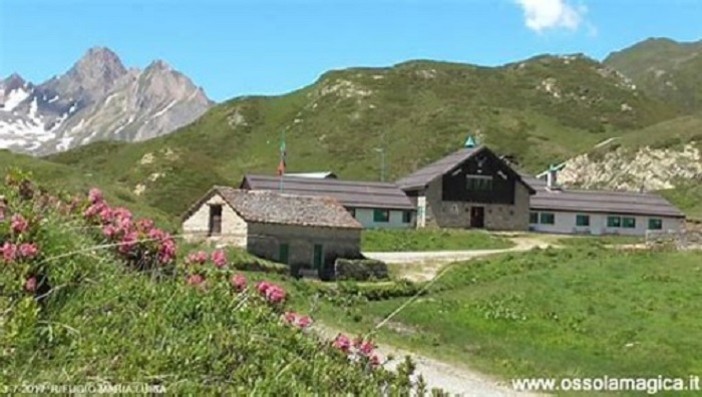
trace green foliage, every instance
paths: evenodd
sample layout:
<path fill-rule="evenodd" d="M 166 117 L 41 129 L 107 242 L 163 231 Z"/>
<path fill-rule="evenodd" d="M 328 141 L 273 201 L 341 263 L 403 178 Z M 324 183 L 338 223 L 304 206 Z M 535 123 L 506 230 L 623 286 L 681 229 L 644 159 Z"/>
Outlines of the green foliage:
<path fill-rule="evenodd" d="M 358 281 L 377 280 L 388 279 L 388 269 L 386 264 L 381 261 L 370 259 L 356 259 L 358 260 L 339 258 L 334 262 L 334 273 L 337 280 L 353 280 Z"/>
<path fill-rule="evenodd" d="M 513 244 L 509 239 L 482 231 L 439 229 L 400 229 L 396 230 L 384 229 L 369 229 L 362 232 L 362 251 L 367 252 L 419 251 L 457 250 L 510 248 Z"/>

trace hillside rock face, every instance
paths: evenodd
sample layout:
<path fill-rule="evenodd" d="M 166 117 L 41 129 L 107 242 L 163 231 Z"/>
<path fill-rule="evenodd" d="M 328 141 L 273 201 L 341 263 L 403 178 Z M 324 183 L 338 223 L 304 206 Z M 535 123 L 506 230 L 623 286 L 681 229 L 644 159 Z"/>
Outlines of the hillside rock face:
<path fill-rule="evenodd" d="M 606 153 L 600 158 L 587 154 L 575 157 L 567 161 L 564 169 L 559 174 L 559 181 L 567 185 L 575 185 L 586 188 L 599 188 L 634 191 L 641 190 L 649 191 L 675 188 L 677 182 L 684 181 L 698 181 L 702 184 L 702 154 L 696 145 L 690 143 L 679 149 L 654 149 L 647 146 L 634 150 L 630 148 L 620 148 Z"/>
<path fill-rule="evenodd" d="M 155 61 L 143 70 L 125 68 L 118 56 L 107 48 L 92 48 L 64 74 L 37 85 L 27 82 L 16 74 L 0 81 L 0 148 L 17 152 L 41 155 L 58 152 L 99 140 L 139 141 L 166 134 L 193 121 L 202 115 L 212 104 L 201 88 L 197 87 L 184 75 L 172 69 L 163 61 Z"/>

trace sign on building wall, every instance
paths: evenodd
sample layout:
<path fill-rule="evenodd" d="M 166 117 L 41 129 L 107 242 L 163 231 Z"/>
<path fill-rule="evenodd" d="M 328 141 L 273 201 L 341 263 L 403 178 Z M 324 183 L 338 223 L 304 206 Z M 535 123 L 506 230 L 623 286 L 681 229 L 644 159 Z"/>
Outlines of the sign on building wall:
<path fill-rule="evenodd" d="M 417 206 L 417 228 L 421 228 L 425 227 L 426 221 L 426 197 L 424 196 L 420 196 L 418 197 Z"/>

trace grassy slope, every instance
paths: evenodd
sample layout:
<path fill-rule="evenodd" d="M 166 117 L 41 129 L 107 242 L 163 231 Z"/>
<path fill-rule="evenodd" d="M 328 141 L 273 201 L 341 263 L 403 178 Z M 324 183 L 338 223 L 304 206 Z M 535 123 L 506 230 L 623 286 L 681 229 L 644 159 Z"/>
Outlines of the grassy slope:
<path fill-rule="evenodd" d="M 667 39 L 649 39 L 621 51 L 610 54 L 604 63 L 615 68 L 631 78 L 640 88 L 649 94 L 662 100 L 672 103 L 689 112 L 697 112 L 702 110 L 702 77 L 699 72 L 702 67 L 702 41 L 687 43 L 680 43 Z"/>
<path fill-rule="evenodd" d="M 697 336 L 702 330 L 702 322 L 697 314 L 702 308 L 698 284 L 700 253 L 613 253 L 596 249 L 545 251 L 507 255 L 496 259 L 457 265 L 435 284 L 430 293 L 407 307 L 381 331 L 381 338 L 403 346 L 504 376 L 611 376 L 685 376 L 702 372 L 702 360 L 697 352 L 702 348 L 702 343 Z M 368 329 L 407 300 L 403 298 L 364 304 L 354 322 L 330 308 L 323 312 L 326 319 L 360 331 Z"/>
<path fill-rule="evenodd" d="M 363 252 L 418 251 L 457 250 L 510 248 L 513 244 L 508 239 L 480 231 L 454 230 L 413 230 L 364 230 L 362 237 L 362 248 Z"/>
<path fill-rule="evenodd" d="M 333 170 L 343 178 L 377 179 L 379 164 L 378 153 L 371 149 L 383 145 L 387 147 L 388 177 L 393 179 L 459 148 L 469 133 L 479 133 L 484 142 L 503 154 L 512 155 L 528 169 L 539 169 L 550 162 L 569 157 L 616 133 L 646 126 L 673 116 L 675 112 L 668 106 L 625 88 L 617 77 L 603 76 L 600 64 L 583 58 L 540 57 L 531 60 L 498 68 L 481 68 L 468 65 L 421 61 L 401 64 L 391 68 L 357 69 L 329 72 L 313 85 L 280 97 L 248 97 L 235 99 L 215 107 L 199 120 L 177 132 L 161 138 L 129 145 L 97 143 L 49 158 L 83 170 L 99 172 L 132 188 L 139 184 L 147 186 L 144 196 L 147 203 L 174 215 L 179 214 L 214 183 L 237 184 L 244 172 L 274 173 L 277 164 L 280 131 L 286 130 L 289 171 Z M 560 97 L 537 88 L 549 77 L 555 78 Z M 628 103 L 635 111 L 621 112 L 621 103 Z"/>
<path fill-rule="evenodd" d="M 32 178 L 43 187 L 53 191 L 61 190 L 73 194 L 87 192 L 90 187 L 101 187 L 110 201 L 120 206 L 125 206 L 140 216 L 153 218 L 166 228 L 170 229 L 179 227 L 172 216 L 146 204 L 126 186 L 106 176 L 99 171 L 93 172 L 24 155 L 15 154 L 5 150 L 0 150 L 0 175 L 5 175 L 8 170 L 15 168 L 32 174 Z"/>

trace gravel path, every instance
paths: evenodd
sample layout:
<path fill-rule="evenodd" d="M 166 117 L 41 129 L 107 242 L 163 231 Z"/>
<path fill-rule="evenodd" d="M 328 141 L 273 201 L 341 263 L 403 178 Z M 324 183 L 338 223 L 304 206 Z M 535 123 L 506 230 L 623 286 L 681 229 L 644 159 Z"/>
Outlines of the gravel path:
<path fill-rule="evenodd" d="M 376 351 L 381 354 L 384 359 L 392 355 L 393 359 L 385 362 L 384 367 L 392 371 L 405 360 L 405 356 L 410 356 L 417 367 L 412 381 L 416 381 L 418 374 L 422 375 L 429 390 L 433 388 L 440 388 L 454 396 L 477 397 L 515 397 L 536 396 L 540 394 L 514 391 L 509 384 L 499 381 L 481 373 L 465 368 L 443 362 L 405 350 L 382 344 L 377 347 Z M 314 328 L 320 335 L 332 340 L 339 332 L 325 325 L 315 324 Z"/>
<path fill-rule="evenodd" d="M 386 263 L 403 265 L 401 271 L 403 277 L 413 281 L 425 281 L 434 278 L 445 264 L 460 261 L 465 261 L 476 258 L 502 253 L 527 251 L 537 247 L 542 248 L 553 246 L 546 237 L 528 236 L 516 237 L 510 239 L 515 243 L 514 247 L 504 249 L 465 250 L 457 251 L 433 251 L 411 252 L 364 252 L 363 255 L 369 258 L 380 260 Z"/>

